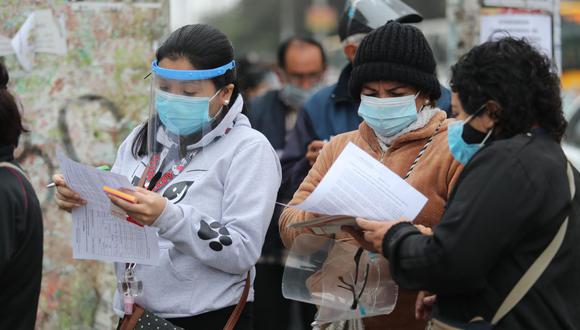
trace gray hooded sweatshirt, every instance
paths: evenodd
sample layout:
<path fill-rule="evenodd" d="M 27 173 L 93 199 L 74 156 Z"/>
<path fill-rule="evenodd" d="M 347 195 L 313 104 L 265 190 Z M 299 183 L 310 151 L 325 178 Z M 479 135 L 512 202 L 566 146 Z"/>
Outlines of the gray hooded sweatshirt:
<path fill-rule="evenodd" d="M 143 281 L 143 295 L 136 297 L 136 303 L 162 317 L 169 318 L 197 315 L 237 304 L 244 288 L 247 272 L 251 270 L 252 283 L 255 276 L 254 266 L 258 259 L 274 208 L 277 193 L 281 180 L 281 169 L 277 155 L 265 137 L 251 127 L 248 118 L 241 113 L 243 101 L 240 95 L 220 124 L 191 147 L 204 149 L 194 156 L 182 172 L 159 191 L 167 200 L 165 209 L 152 226 L 159 228 L 160 246 L 160 264 L 156 266 L 136 265 L 136 277 Z M 135 183 L 147 164 L 147 158 L 135 159 L 130 150 L 138 128 L 129 135 L 120 147 L 112 171 L 126 176 Z M 114 310 L 119 315 L 123 314 L 122 297 L 117 290 L 114 301 Z M 115 268 L 118 280 L 123 277 L 124 264 L 117 263 Z M 253 302 L 253 289 L 248 300 Z M 165 143 L 158 135 L 158 142 Z"/>

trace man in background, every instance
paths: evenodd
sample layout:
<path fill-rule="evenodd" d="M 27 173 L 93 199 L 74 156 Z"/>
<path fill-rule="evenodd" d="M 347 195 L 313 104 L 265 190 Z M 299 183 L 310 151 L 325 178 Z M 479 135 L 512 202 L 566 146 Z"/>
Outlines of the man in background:
<path fill-rule="evenodd" d="M 249 117 L 253 128 L 264 133 L 280 157 L 285 147 L 288 133 L 293 129 L 300 110 L 305 100 L 318 90 L 323 78 L 326 68 L 326 56 L 321 45 L 313 39 L 305 37 L 292 37 L 282 43 L 278 50 L 278 67 L 277 72 L 282 88 L 278 90 L 273 90 L 253 99 L 249 106 Z M 256 266 L 254 313 L 254 325 L 256 330 L 285 329 L 290 323 L 290 316 L 292 304 L 299 306 L 299 323 L 308 330 L 316 312 L 314 305 L 293 302 L 282 297 L 281 287 L 284 264 L 285 251 L 280 238 L 277 224 L 281 209 L 280 205 L 276 205 L 273 217 L 265 239 L 261 257 Z M 286 202 L 290 199 L 280 198 L 279 194 L 278 202 Z"/>

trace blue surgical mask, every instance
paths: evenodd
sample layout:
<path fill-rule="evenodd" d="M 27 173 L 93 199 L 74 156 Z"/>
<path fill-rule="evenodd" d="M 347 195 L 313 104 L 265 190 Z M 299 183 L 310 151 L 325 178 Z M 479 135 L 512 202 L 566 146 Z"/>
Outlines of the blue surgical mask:
<path fill-rule="evenodd" d="M 418 95 L 412 95 L 400 97 L 383 98 L 379 98 L 361 95 L 361 102 L 358 111 L 358 113 L 364 120 L 374 131 L 376 135 L 384 137 L 391 137 L 402 131 L 417 120 L 417 110 L 415 100 Z"/>
<path fill-rule="evenodd" d="M 155 92 L 155 102 L 156 110 L 163 125 L 171 132 L 178 135 L 188 135 L 199 131 L 210 124 L 212 119 L 209 115 L 209 106 L 210 100 L 217 95 L 219 91 L 212 97 L 192 97 L 173 94 L 157 89 Z"/>
<path fill-rule="evenodd" d="M 482 141 L 478 143 L 467 143 L 463 137 L 465 125 L 474 117 L 470 116 L 465 122 L 460 121 L 453 123 L 448 126 L 448 143 L 450 151 L 453 157 L 459 162 L 465 166 L 471 159 L 480 148 L 484 145 L 487 140 L 491 135 L 493 131 L 493 128 L 490 130 Z"/>

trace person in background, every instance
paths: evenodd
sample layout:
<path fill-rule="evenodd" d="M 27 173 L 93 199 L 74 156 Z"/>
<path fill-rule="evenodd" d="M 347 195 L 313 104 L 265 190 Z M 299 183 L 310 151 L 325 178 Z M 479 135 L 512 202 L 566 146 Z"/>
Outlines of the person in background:
<path fill-rule="evenodd" d="M 446 113 L 434 106 L 441 93 L 440 86 L 436 76 L 436 62 L 430 47 L 421 31 L 413 26 L 392 21 L 366 35 L 361 43 L 355 57 L 349 83 L 349 90 L 352 96 L 361 100 L 358 112 L 364 119 L 357 130 L 338 135 L 327 143 L 289 205 L 300 204 L 314 191 L 346 146 L 351 142 L 387 167 L 428 198 L 428 202 L 413 222 L 430 228 L 438 223 L 450 192 L 463 166 L 453 159 L 447 143 L 447 128 L 451 120 L 447 120 Z M 417 292 L 400 289 L 396 308 L 390 315 L 364 318 L 365 329 L 370 330 L 386 329 L 417 330 L 425 328 L 426 322 L 415 319 L 414 310 Z M 296 237 L 302 234 L 312 234 L 312 229 L 295 229 L 287 226 L 321 216 L 288 206 L 282 213 L 279 225 L 281 236 L 286 247 L 291 247 Z M 345 240 L 357 244 L 350 235 L 342 233 L 335 236 L 336 240 Z"/>
<path fill-rule="evenodd" d="M 249 107 L 249 117 L 253 127 L 265 135 L 280 157 L 286 143 L 287 135 L 294 127 L 298 113 L 305 99 L 320 86 L 326 67 L 326 56 L 321 44 L 311 38 L 299 37 L 291 37 L 280 45 L 278 51 L 278 74 L 283 86 L 281 90 L 272 90 L 253 100 Z M 255 311 L 255 326 L 257 330 L 280 329 L 290 323 L 291 304 L 299 304 L 302 323 L 308 328 L 314 317 L 315 309 L 311 305 L 289 301 L 282 296 L 281 285 L 284 266 L 284 249 L 279 234 L 277 222 L 281 212 L 281 206 L 277 205 L 270 224 L 260 259 L 257 265 Z M 289 201 L 278 198 L 279 203 Z"/>
<path fill-rule="evenodd" d="M 9 74 L 4 64 L 0 62 L 0 133 L 0 190 L 0 329 L 31 330 L 35 328 L 36 316 L 41 284 L 43 251 L 43 226 L 41 208 L 34 190 L 21 168 L 14 161 L 13 153 L 18 144 L 20 135 L 26 131 L 22 126 L 20 113 L 14 98 L 8 90 Z"/>
<path fill-rule="evenodd" d="M 326 55 L 321 44 L 312 38 L 294 36 L 281 43 L 278 49 L 277 56 L 278 68 L 276 72 L 282 85 L 281 89 L 269 91 L 263 95 L 253 99 L 249 105 L 250 120 L 253 128 L 263 133 L 268 139 L 280 156 L 286 143 L 287 133 L 293 129 L 299 111 L 305 100 L 319 88 L 325 72 L 327 63 Z"/>
<path fill-rule="evenodd" d="M 501 329 L 580 329 L 580 262 L 580 227 L 578 213 L 580 198 L 578 191 L 579 173 L 570 166 L 560 144 L 567 125 L 562 109 L 559 78 L 549 59 L 524 40 L 505 38 L 477 46 L 464 55 L 452 69 L 453 108 L 464 120 L 449 127 L 449 144 L 454 158 L 466 165 L 452 193 L 442 219 L 430 235 L 425 235 L 409 223 L 396 221 L 382 222 L 357 220 L 364 232 L 349 230 L 368 249 L 382 253 L 389 261 L 393 279 L 403 288 L 428 291 L 432 294 L 417 302 L 417 317 L 434 319 L 434 325 L 443 322 L 456 328 L 487 329 Z M 525 273 L 540 276 L 523 281 L 519 290 L 514 289 Z M 522 293 L 521 300 L 505 299 L 512 290 Z M 536 260 L 541 260 L 542 270 L 531 271 Z M 504 301 L 510 301 L 511 309 L 500 308 Z"/>
<path fill-rule="evenodd" d="M 314 163 L 325 143 L 332 137 L 339 134 L 357 129 L 362 119 L 357 113 L 359 102 L 349 94 L 347 85 L 352 71 L 352 62 L 360 42 L 369 32 L 391 20 L 395 20 L 401 23 L 417 23 L 422 21 L 422 17 L 414 10 L 399 0 L 364 0 L 356 1 L 348 0 L 338 25 L 338 33 L 343 46 L 343 50 L 348 62 L 340 74 L 338 82 L 321 90 L 311 97 L 304 105 L 304 110 L 299 113 L 294 130 L 290 133 L 281 159 L 283 171 L 283 178 L 280 192 L 286 199 L 290 199 Z M 441 86 L 441 95 L 437 101 L 437 106 L 450 115 L 450 92 Z"/>

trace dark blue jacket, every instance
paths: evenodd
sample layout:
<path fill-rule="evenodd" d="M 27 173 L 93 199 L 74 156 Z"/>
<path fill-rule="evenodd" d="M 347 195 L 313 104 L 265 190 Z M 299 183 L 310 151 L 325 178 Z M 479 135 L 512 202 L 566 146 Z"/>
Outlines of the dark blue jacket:
<path fill-rule="evenodd" d="M 287 112 L 292 110 L 284 103 L 280 99 L 280 90 L 267 91 L 266 93 L 251 100 L 251 102 L 248 106 L 249 111 L 248 114 L 252 127 L 264 134 L 275 150 L 280 150 L 284 149 L 286 136 L 285 127 L 285 117 Z"/>
<path fill-rule="evenodd" d="M 352 69 L 352 65 L 348 64 L 341 73 L 338 82 L 321 90 L 315 94 L 304 104 L 303 109 L 299 112 L 295 128 L 289 135 L 281 158 L 283 175 L 282 184 L 279 194 L 285 198 L 290 199 L 311 168 L 305 156 L 308 145 L 315 140 L 329 140 L 332 136 L 357 129 L 362 120 L 357 113 L 359 102 L 352 98 L 348 90 L 348 83 Z"/>
<path fill-rule="evenodd" d="M 290 200 L 310 169 L 310 165 L 305 157 L 308 145 L 315 140 L 328 140 L 333 136 L 357 129 L 362 120 L 358 115 L 359 102 L 351 97 L 348 87 L 352 67 L 350 63 L 342 71 L 337 84 L 324 88 L 311 97 L 304 105 L 303 109 L 298 115 L 295 128 L 289 135 L 281 159 L 283 176 L 279 196 Z M 441 87 L 442 94 L 437 103 L 438 107 L 450 114 L 451 95 L 447 89 Z"/>
<path fill-rule="evenodd" d="M 279 154 L 284 149 L 286 137 L 285 120 L 286 113 L 292 110 L 280 100 L 279 90 L 273 90 L 253 99 L 248 106 L 248 114 L 252 127 L 264 134 L 274 148 Z M 276 205 L 272 219 L 266 235 L 266 238 L 262 250 L 262 257 L 272 258 L 280 260 L 284 249 L 279 233 L 278 224 L 278 219 L 281 213 L 282 209 L 281 205 Z M 288 202 L 281 197 L 280 191 L 278 197 L 278 202 Z"/>

